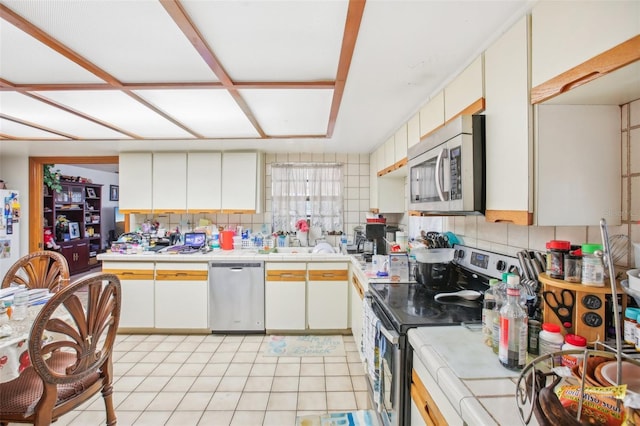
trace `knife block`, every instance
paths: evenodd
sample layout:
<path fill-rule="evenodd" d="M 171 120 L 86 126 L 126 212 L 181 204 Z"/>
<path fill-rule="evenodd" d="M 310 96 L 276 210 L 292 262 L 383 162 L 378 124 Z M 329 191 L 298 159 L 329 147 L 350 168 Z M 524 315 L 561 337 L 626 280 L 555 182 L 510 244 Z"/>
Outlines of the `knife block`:
<path fill-rule="evenodd" d="M 606 315 L 606 303 L 607 295 L 611 295 L 610 283 L 605 281 L 605 287 L 592 287 L 551 278 L 545 273 L 539 275 L 539 280 L 542 284 L 542 291 L 552 291 L 560 302 L 562 299 L 561 291 L 565 289 L 571 291 L 574 297 L 574 303 L 572 319 L 572 333 L 585 337 L 590 346 L 597 340 L 604 342 L 606 338 Z M 541 291 L 539 295 L 542 299 L 543 313 L 543 321 L 560 325 L 563 336 L 570 333 L 564 326 L 553 310 L 547 303 Z M 621 287 L 617 284 L 616 289 L 617 293 L 622 296 L 622 313 L 626 308 L 627 298 Z M 622 331 L 622 319 L 620 315 L 619 322 Z"/>

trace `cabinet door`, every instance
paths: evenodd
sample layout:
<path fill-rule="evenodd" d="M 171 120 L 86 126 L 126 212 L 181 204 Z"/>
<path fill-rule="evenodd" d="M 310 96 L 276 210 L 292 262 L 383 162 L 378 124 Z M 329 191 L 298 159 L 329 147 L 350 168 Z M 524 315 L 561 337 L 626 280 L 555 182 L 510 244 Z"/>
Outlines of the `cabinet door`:
<path fill-rule="evenodd" d="M 254 152 L 245 152 L 237 153 L 223 153 L 222 160 L 222 209 L 228 213 L 255 213 L 257 209 L 258 164 L 258 154 Z"/>
<path fill-rule="evenodd" d="M 537 2 L 532 11 L 532 86 L 535 87 L 629 39 L 640 34 L 640 2 L 633 0 L 626 1 L 599 1 L 581 2 L 545 1 Z"/>
<path fill-rule="evenodd" d="M 306 263 L 265 263 L 266 272 L 265 289 L 265 326 L 267 330 L 306 330 Z"/>
<path fill-rule="evenodd" d="M 386 169 L 394 165 L 395 161 L 395 137 L 391 136 L 384 144 L 384 158 L 383 169 Z"/>
<path fill-rule="evenodd" d="M 190 213 L 207 212 L 217 211 L 221 209 L 221 168 L 222 154 L 217 152 L 204 152 L 200 153 L 188 153 L 187 162 L 187 184 L 186 188 L 187 198 L 187 208 Z"/>
<path fill-rule="evenodd" d="M 152 179 L 153 161 L 151 153 L 119 153 L 119 209 L 121 213 L 150 213 L 152 209 Z"/>
<path fill-rule="evenodd" d="M 89 264 L 89 247 L 88 240 L 84 240 L 77 242 L 75 247 L 76 265 L 77 270 L 83 270 L 88 268 Z"/>
<path fill-rule="evenodd" d="M 405 178 L 387 177 L 378 177 L 377 185 L 378 199 L 378 208 L 380 213 L 403 213 L 407 211 L 407 204 L 405 194 Z"/>
<path fill-rule="evenodd" d="M 113 273 L 120 279 L 121 285 L 121 310 L 119 327 L 124 328 L 152 328 L 155 326 L 154 313 L 154 263 L 150 262 L 114 262 L 104 261 L 102 271 L 105 273 Z"/>
<path fill-rule="evenodd" d="M 370 169 L 369 184 L 369 189 L 370 209 L 374 210 L 378 208 L 378 195 L 377 182 L 378 178 L 377 173 L 378 150 L 377 150 L 370 154 L 370 164 L 369 171 Z"/>
<path fill-rule="evenodd" d="M 179 263 L 159 262 L 156 266 L 155 289 L 155 327 L 170 329 L 208 329 L 208 272 L 206 263 L 195 263 L 191 264 Z"/>
<path fill-rule="evenodd" d="M 361 354 L 362 335 L 363 325 L 363 304 L 364 290 L 358 278 L 354 274 L 351 277 L 352 286 L 351 284 L 350 305 L 351 306 L 350 313 L 350 324 L 355 343 L 359 353 Z"/>
<path fill-rule="evenodd" d="M 420 127 L 420 132 L 421 138 L 433 132 L 443 126 L 445 121 L 444 116 L 444 92 L 441 91 L 429 100 L 421 109 L 419 113 Z"/>
<path fill-rule="evenodd" d="M 407 148 L 410 148 L 420 142 L 420 118 L 419 114 L 417 114 L 409 120 L 407 124 Z"/>
<path fill-rule="evenodd" d="M 487 105 L 486 112 L 486 217 L 488 221 L 507 221 L 522 225 L 530 225 L 532 220 L 530 213 L 533 209 L 533 180 L 529 178 L 532 174 L 533 168 L 532 107 L 528 101 L 529 87 L 528 79 L 529 55 L 528 41 L 529 27 L 528 18 L 522 18 L 485 51 L 485 85 Z"/>
<path fill-rule="evenodd" d="M 394 156 L 394 164 L 402 161 L 407 159 L 407 143 L 408 133 L 407 124 L 405 123 L 398 129 L 394 136 L 394 149 L 395 147 Z"/>
<path fill-rule="evenodd" d="M 163 213 L 174 213 L 178 214 L 186 212 L 187 164 L 187 157 L 186 153 L 168 152 L 170 153 L 153 153 L 153 160 L 152 204 L 154 212 Z"/>
<path fill-rule="evenodd" d="M 444 90 L 444 100 L 445 122 L 463 113 L 471 114 L 482 110 L 484 94 L 484 67 L 482 55 L 480 56 L 452 81 Z"/>
<path fill-rule="evenodd" d="M 333 329 L 348 329 L 349 292 L 348 273 L 348 263 L 310 263 L 306 266 L 308 270 L 307 301 L 307 311 L 308 328 L 312 330 Z"/>
<path fill-rule="evenodd" d="M 619 225 L 621 221 L 621 202 L 620 179 L 621 174 L 620 111 L 619 106 L 595 105 L 536 105 L 535 149 L 538 154 L 536 165 L 536 225 L 541 226 L 571 226 L 598 225 L 601 218 L 605 218 L 608 225 Z"/>

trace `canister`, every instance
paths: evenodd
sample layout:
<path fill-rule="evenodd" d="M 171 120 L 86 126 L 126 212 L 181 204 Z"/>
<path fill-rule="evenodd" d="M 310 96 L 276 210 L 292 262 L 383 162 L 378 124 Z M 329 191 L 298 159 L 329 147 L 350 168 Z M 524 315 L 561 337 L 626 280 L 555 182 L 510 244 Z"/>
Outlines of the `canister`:
<path fill-rule="evenodd" d="M 565 276 L 564 271 L 564 256 L 568 254 L 571 246 L 569 241 L 559 240 L 552 240 L 547 243 L 547 273 L 550 277 L 558 279 L 564 279 Z"/>
<path fill-rule="evenodd" d="M 604 247 L 600 244 L 583 244 L 582 247 L 582 284 L 585 285 L 597 287 L 604 287 L 604 266 L 601 255 L 596 255 L 597 251 L 602 251 Z"/>
<path fill-rule="evenodd" d="M 640 309 L 632 307 L 628 307 L 625 309 L 624 322 L 624 341 L 627 343 L 635 346 L 636 342 L 636 338 L 635 333 L 636 333 L 637 317 L 640 312 Z"/>
<path fill-rule="evenodd" d="M 582 257 L 583 256 L 571 253 L 569 253 L 564 256 L 564 280 L 569 282 L 580 283 L 582 276 Z"/>

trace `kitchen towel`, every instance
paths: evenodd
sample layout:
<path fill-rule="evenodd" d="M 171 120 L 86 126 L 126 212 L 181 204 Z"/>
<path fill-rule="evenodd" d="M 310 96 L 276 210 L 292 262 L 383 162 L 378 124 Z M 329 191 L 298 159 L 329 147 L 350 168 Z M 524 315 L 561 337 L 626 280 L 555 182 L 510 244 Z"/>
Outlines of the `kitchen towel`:
<path fill-rule="evenodd" d="M 294 357 L 299 356 L 346 356 L 343 340 L 341 336 L 306 335 L 298 336 L 277 336 L 273 335 L 269 337 L 264 354 L 266 356 L 290 356 Z"/>

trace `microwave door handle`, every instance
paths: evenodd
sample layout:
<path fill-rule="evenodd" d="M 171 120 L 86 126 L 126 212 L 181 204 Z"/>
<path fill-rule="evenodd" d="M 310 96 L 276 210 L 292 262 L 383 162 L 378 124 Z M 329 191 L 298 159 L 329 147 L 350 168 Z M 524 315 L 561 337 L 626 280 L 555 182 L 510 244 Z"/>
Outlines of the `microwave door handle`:
<path fill-rule="evenodd" d="M 443 186 L 443 183 L 441 177 L 441 172 L 445 158 L 448 158 L 448 150 L 444 147 L 439 154 L 436 161 L 435 175 L 436 179 L 436 188 L 438 192 L 439 197 L 441 201 L 448 201 L 448 193 L 445 193 Z"/>

